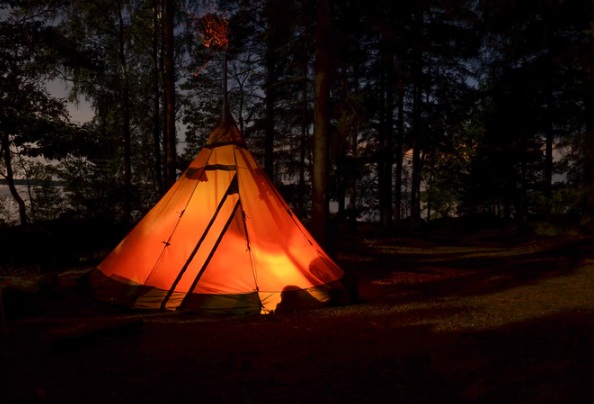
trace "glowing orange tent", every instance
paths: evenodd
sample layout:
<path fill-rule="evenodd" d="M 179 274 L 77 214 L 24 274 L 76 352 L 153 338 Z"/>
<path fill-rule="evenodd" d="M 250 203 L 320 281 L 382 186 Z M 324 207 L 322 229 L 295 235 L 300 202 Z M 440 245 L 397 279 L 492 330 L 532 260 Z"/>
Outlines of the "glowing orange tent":
<path fill-rule="evenodd" d="M 221 120 L 210 136 L 205 146 L 174 185 L 89 277 L 90 292 L 99 299 L 138 308 L 171 309 L 187 309 L 204 312 L 257 313 L 319 307 L 335 301 L 344 302 L 348 295 L 341 281 L 344 272 L 329 258 L 299 221 L 248 150 L 234 121 L 230 117 Z"/>

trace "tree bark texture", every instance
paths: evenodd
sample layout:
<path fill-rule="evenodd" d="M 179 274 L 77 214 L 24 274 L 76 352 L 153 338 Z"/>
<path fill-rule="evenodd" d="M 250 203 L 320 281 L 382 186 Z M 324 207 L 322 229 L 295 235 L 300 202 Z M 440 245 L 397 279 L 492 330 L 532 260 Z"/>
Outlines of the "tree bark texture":
<path fill-rule="evenodd" d="M 328 146 L 329 124 L 329 30 L 330 19 L 328 0 L 316 0 L 316 9 L 315 57 L 314 70 L 314 91 L 315 95 L 314 108 L 314 131 L 312 188 L 312 218 L 311 229 L 314 237 L 320 245 L 325 246 L 327 239 L 328 205 L 327 185 L 328 181 Z"/>
<path fill-rule="evenodd" d="M 161 84 L 160 56 L 160 46 L 162 42 L 161 35 L 161 25 L 159 16 L 161 9 L 161 0 L 154 0 L 153 23 L 153 73 L 153 129 L 154 155 L 155 159 L 154 168 L 154 172 L 157 194 L 160 196 L 164 194 L 164 184 L 162 174 L 161 141 L 161 116 L 160 97 Z"/>
<path fill-rule="evenodd" d="M 380 215 L 382 227 L 387 228 L 392 224 L 392 185 L 393 173 L 392 175 L 394 141 L 393 136 L 394 78 L 394 56 L 387 45 L 384 46 L 383 67 L 383 103 L 382 107 L 383 113 L 383 119 L 381 131 L 381 135 L 380 176 Z"/>
<path fill-rule="evenodd" d="M 422 50 L 417 46 L 414 53 L 413 60 L 413 86 L 412 149 L 411 197 L 411 222 L 414 226 L 419 223 L 421 210 L 420 205 L 420 194 L 421 172 L 422 167 L 421 160 L 421 139 L 422 135 L 421 120 L 422 96 L 422 73 L 423 69 L 422 64 Z M 418 41 L 422 41 L 423 29 L 423 11 L 420 5 L 415 14 L 415 29 Z"/>
<path fill-rule="evenodd" d="M 404 122 L 404 83 L 399 79 L 398 88 L 398 104 L 397 108 L 398 112 L 397 122 L 396 137 L 395 166 L 395 188 L 394 197 L 395 201 L 394 208 L 394 221 L 397 222 L 401 221 L 402 193 L 403 156 Z"/>
<path fill-rule="evenodd" d="M 275 17 L 277 7 L 282 6 L 278 4 L 278 0 L 267 0 L 266 4 L 267 28 L 265 62 L 266 69 L 265 88 L 265 116 L 264 139 L 264 169 L 271 180 L 274 180 L 274 149 L 275 127 L 275 105 L 277 97 L 276 94 L 277 69 L 279 60 L 277 37 L 276 36 L 277 29 L 276 25 L 278 23 Z"/>
<path fill-rule="evenodd" d="M 582 220 L 582 224 L 589 226 L 594 226 L 594 71 L 589 73 L 589 77 L 586 94 L 586 126 L 583 135 L 584 164 L 583 175 L 583 185 L 585 193 Z"/>
<path fill-rule="evenodd" d="M 1 139 L 0 148 L 6 168 L 6 172 L 5 179 L 9 188 L 10 193 L 14 200 L 17 204 L 19 212 L 19 217 L 21 225 L 25 225 L 29 223 L 29 219 L 27 214 L 25 202 L 19 194 L 14 181 L 14 174 L 12 166 L 12 161 L 10 149 L 10 140 L 8 132 L 4 132 Z"/>
<path fill-rule="evenodd" d="M 119 23 L 119 50 L 121 77 L 122 127 L 124 142 L 124 218 L 127 223 L 131 222 L 132 203 L 132 173 L 131 150 L 131 132 L 130 123 L 131 119 L 130 106 L 130 94 L 128 70 L 125 48 L 125 29 L 123 15 L 122 4 L 118 3 L 120 8 L 118 13 Z"/>
<path fill-rule="evenodd" d="M 165 0 L 165 79 L 166 109 L 166 142 L 167 146 L 166 165 L 167 170 L 166 175 L 166 188 L 168 189 L 177 180 L 176 169 L 176 161 L 177 157 L 176 150 L 176 144 L 175 101 L 175 76 L 174 53 L 174 4 L 173 0 Z"/>

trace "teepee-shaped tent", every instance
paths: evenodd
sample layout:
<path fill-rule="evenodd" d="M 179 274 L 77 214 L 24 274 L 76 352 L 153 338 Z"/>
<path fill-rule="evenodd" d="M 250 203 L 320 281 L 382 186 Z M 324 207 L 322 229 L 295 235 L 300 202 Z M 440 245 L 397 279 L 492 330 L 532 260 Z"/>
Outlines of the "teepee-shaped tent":
<path fill-rule="evenodd" d="M 248 150 L 234 120 L 227 113 L 212 132 L 205 146 L 174 185 L 89 277 L 91 293 L 99 299 L 138 308 L 171 309 L 187 309 L 204 312 L 255 313 L 319 307 L 336 300 L 343 302 L 347 295 L 341 280 L 343 272 L 320 247 L 299 221 Z"/>

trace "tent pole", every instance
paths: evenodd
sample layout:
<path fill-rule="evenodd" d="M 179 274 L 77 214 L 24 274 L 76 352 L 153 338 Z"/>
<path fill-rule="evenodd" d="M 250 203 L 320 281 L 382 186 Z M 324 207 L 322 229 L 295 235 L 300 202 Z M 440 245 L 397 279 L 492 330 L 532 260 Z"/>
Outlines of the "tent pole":
<path fill-rule="evenodd" d="M 235 193 L 234 189 L 238 188 L 237 181 L 237 172 L 233 178 L 228 187 L 205 230 L 183 266 L 163 299 L 160 306 L 161 310 L 165 310 L 168 302 L 189 266 L 210 231 L 227 199 L 230 194 Z M 196 280 L 192 287 L 192 289 L 196 286 L 197 280 Z M 211 259 L 208 257 L 207 262 Z M 201 272 L 200 274 L 197 276 L 201 276 Z M 191 291 L 187 293 L 191 293 Z"/>
<path fill-rule="evenodd" d="M 223 72 L 222 89 L 223 93 L 222 106 L 222 116 L 221 116 L 223 124 L 227 124 L 228 122 L 229 109 L 228 108 L 228 103 L 227 74 L 228 76 L 227 67 L 227 53 L 223 50 Z"/>
<path fill-rule="evenodd" d="M 231 213 L 223 228 L 216 241 L 203 264 L 183 299 L 180 305 L 181 306 L 183 305 L 185 300 L 192 294 L 197 285 L 199 281 L 209 264 L 222 240 L 222 239 L 229 227 L 233 221 L 240 205 L 240 200 L 238 199 L 235 204 Z"/>

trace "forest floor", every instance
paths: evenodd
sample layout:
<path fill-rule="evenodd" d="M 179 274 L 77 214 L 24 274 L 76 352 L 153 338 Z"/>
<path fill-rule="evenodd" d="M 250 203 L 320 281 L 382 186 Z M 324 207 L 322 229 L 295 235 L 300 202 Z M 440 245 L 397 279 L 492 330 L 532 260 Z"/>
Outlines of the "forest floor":
<path fill-rule="evenodd" d="M 219 402 L 242 403 L 275 402 L 435 402 L 446 403 L 473 402 L 521 403 L 592 402 L 594 395 L 594 238 L 575 234 L 540 237 L 508 227 L 464 233 L 445 228 L 438 232 L 418 236 L 364 232 L 343 235 L 336 248 L 337 262 L 358 277 L 360 300 L 357 304 L 285 315 L 230 317 L 207 317 L 184 313 L 127 312 L 88 299 L 75 288 L 81 271 L 61 271 L 58 284 L 32 293 L 10 294 L 27 280 L 3 278 L 6 321 L 0 333 L 0 402 L 81 403 L 171 403 Z"/>

